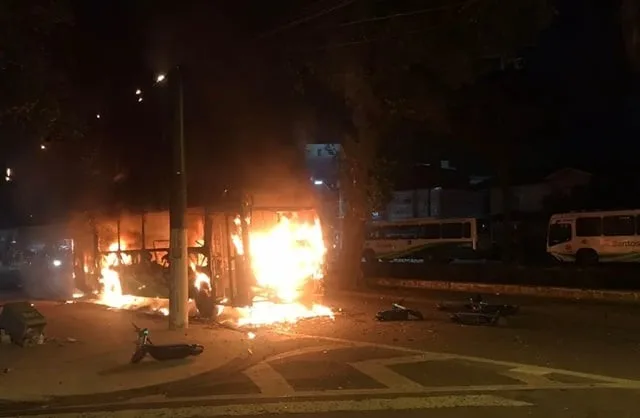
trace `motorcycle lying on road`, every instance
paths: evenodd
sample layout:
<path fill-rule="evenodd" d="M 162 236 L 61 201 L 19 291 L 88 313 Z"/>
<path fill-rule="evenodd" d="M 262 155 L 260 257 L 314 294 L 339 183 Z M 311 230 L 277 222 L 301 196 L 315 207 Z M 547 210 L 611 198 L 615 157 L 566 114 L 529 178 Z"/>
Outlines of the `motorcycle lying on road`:
<path fill-rule="evenodd" d="M 149 336 L 149 331 L 146 327 L 142 329 L 133 324 L 138 336 L 136 343 L 136 349 L 133 354 L 130 361 L 132 364 L 139 363 L 147 354 L 158 361 L 163 361 L 181 359 L 191 356 L 199 356 L 204 350 L 204 346 L 196 344 L 181 344 L 159 345 L 154 345 Z"/>
<path fill-rule="evenodd" d="M 508 304 L 501 304 L 489 303 L 484 300 L 480 294 L 471 298 L 467 301 L 455 302 L 442 302 L 437 305 L 437 310 L 448 312 L 459 312 L 492 315 L 510 316 L 515 315 L 519 312 L 519 306 Z"/>

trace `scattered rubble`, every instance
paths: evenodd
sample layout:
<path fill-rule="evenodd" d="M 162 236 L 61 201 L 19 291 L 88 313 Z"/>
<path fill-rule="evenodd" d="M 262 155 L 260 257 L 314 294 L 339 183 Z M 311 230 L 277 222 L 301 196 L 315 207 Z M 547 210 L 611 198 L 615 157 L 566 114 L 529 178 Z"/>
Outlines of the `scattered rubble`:
<path fill-rule="evenodd" d="M 378 312 L 375 318 L 379 321 L 396 321 L 419 320 L 423 320 L 424 318 L 421 312 L 417 310 L 410 309 L 401 305 L 397 303 L 393 303 L 391 309 Z"/>

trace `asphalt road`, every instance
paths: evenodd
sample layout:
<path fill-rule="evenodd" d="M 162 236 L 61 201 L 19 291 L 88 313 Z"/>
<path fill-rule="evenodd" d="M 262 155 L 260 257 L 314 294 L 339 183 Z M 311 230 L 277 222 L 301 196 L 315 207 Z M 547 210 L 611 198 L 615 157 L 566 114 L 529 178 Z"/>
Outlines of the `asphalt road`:
<path fill-rule="evenodd" d="M 505 324 L 494 327 L 461 326 L 450 322 L 447 315 L 434 309 L 436 301 L 452 295 L 434 294 L 424 300 L 405 301 L 405 305 L 421 310 L 427 319 L 420 321 L 379 323 L 372 318 L 378 310 L 387 308 L 397 297 L 385 298 L 350 295 L 330 298 L 327 302 L 339 310 L 335 320 L 321 319 L 305 321 L 293 326 L 259 331 L 251 358 L 210 372 L 158 386 L 117 393 L 57 399 L 44 405 L 0 405 L 0 416 L 23 416 L 36 414 L 49 416 L 84 417 L 120 416 L 124 417 L 165 416 L 200 417 L 213 416 L 294 415 L 338 418 L 354 415 L 370 418 L 386 417 L 396 410 L 406 417 L 485 417 L 637 417 L 640 413 L 640 366 L 636 360 L 640 346 L 639 308 L 633 306 L 591 304 L 518 299 L 523 311 Z"/>

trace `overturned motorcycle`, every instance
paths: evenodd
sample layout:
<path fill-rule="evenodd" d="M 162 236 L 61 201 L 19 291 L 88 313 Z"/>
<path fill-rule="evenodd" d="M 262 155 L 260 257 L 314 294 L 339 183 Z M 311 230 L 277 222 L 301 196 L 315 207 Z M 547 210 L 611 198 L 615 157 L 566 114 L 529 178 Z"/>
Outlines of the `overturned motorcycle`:
<path fill-rule="evenodd" d="M 441 302 L 437 304 L 437 309 L 441 311 L 457 313 L 467 313 L 482 314 L 492 316 L 496 314 L 503 316 L 507 316 L 516 315 L 520 310 L 519 305 L 489 303 L 483 299 L 481 295 L 477 295 L 474 297 L 470 297 L 467 301 L 445 302 Z"/>
<path fill-rule="evenodd" d="M 130 361 L 132 364 L 139 363 L 147 354 L 158 361 L 162 361 L 182 359 L 191 356 L 199 356 L 204 350 L 204 346 L 196 344 L 182 344 L 160 345 L 154 345 L 149 336 L 149 330 L 146 328 L 140 328 L 133 324 L 138 336 L 136 343 L 136 349 L 133 354 Z"/>
<path fill-rule="evenodd" d="M 392 309 L 388 310 L 381 311 L 377 313 L 375 318 L 379 321 L 396 321 L 419 320 L 425 320 L 422 314 L 419 310 L 410 309 L 397 303 L 392 303 Z"/>

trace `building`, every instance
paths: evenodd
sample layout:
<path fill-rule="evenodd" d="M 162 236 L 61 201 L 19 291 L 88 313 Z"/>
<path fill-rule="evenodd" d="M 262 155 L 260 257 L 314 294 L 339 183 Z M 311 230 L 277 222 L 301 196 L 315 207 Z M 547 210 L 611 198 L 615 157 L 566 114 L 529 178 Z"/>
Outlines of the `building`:
<path fill-rule="evenodd" d="M 339 180 L 339 159 L 341 148 L 341 144 L 305 144 L 305 164 L 310 175 L 312 181 L 318 185 L 324 184 L 330 187 L 336 187 Z"/>
<path fill-rule="evenodd" d="M 570 168 L 563 168 L 541 178 L 534 175 L 527 178 L 520 177 L 513 182 L 510 191 L 512 201 L 511 206 L 511 212 L 521 214 L 529 214 L 544 213 L 547 209 L 546 205 L 550 198 L 568 196 L 577 189 L 589 186 L 592 180 L 592 174 L 581 170 Z M 504 214 L 503 195 L 502 190 L 494 185 L 490 189 L 490 213 L 492 216 Z"/>
<path fill-rule="evenodd" d="M 442 160 L 435 164 L 420 164 L 402 171 L 398 176 L 395 183 L 396 190 L 392 193 L 391 199 L 383 212 L 377 214 L 376 219 L 396 220 L 431 217 L 442 218 L 465 217 L 484 217 L 487 213 L 487 191 L 478 189 L 474 186 L 479 180 L 474 176 L 470 176 L 454 167 L 448 160 Z"/>
<path fill-rule="evenodd" d="M 428 217 L 443 218 L 456 218 L 473 217 L 480 218 L 485 216 L 487 212 L 486 206 L 486 192 L 481 190 L 461 189 L 445 189 L 441 187 L 398 191 L 392 193 L 393 197 L 386 209 L 386 218 L 391 221 L 413 218 L 424 218 Z"/>

